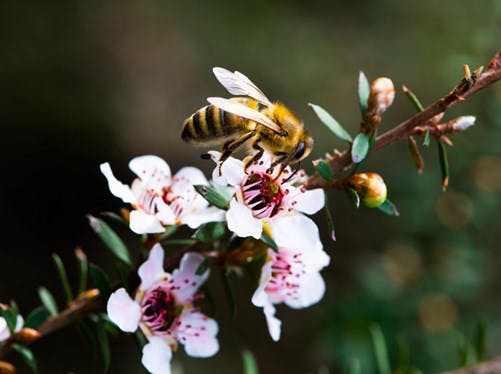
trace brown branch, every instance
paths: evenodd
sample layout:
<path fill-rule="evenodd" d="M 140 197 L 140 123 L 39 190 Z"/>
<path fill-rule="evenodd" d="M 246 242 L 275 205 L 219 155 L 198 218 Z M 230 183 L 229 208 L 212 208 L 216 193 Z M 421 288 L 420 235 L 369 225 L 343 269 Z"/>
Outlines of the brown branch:
<path fill-rule="evenodd" d="M 497 357 L 489 361 L 487 361 L 465 368 L 458 369 L 441 373 L 442 374 L 478 374 L 497 373 L 501 373 L 501 357 Z"/>
<path fill-rule="evenodd" d="M 501 79 L 501 49 L 496 54 L 485 71 L 473 80 L 464 79 L 449 93 L 412 117 L 401 123 L 392 129 L 377 137 L 376 141 L 370 151 L 374 152 L 399 140 L 408 138 L 412 133 L 414 128 L 424 124 L 433 117 L 438 114 L 443 112 L 447 109 L 473 95 L 482 89 L 492 84 Z M 338 173 L 352 164 L 351 154 L 349 149 L 328 161 L 329 165 L 334 173 Z M 327 182 L 317 173 L 308 179 L 307 186 L 309 189 L 330 187 L 331 182 Z"/>

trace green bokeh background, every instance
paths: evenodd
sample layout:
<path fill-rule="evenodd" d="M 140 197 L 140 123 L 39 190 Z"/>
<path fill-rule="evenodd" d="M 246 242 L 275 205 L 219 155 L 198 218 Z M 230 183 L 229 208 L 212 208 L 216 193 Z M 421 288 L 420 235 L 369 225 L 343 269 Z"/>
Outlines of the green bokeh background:
<path fill-rule="evenodd" d="M 121 206 L 109 193 L 97 164 L 108 160 L 124 182 L 132 177 L 126 162 L 135 155 L 156 154 L 165 158 L 174 170 L 189 164 L 209 172 L 212 166 L 199 158 L 200 151 L 180 142 L 180 126 L 185 118 L 205 103 L 205 97 L 226 94 L 210 73 L 213 65 L 237 69 L 249 75 L 270 98 L 283 101 L 303 119 L 317 142 L 311 160 L 344 145 L 323 127 L 305 103 L 314 102 L 329 110 L 353 135 L 360 123 L 356 87 L 359 69 L 369 77 L 390 76 L 398 89 L 403 83 L 414 90 L 426 105 L 453 88 L 462 75 L 462 64 L 485 65 L 499 47 L 501 4 L 496 1 L 311 1 L 220 1 L 75 2 L 4 1 L 0 6 L 0 75 L 3 177 L 3 209 L 0 272 L 0 301 L 16 300 L 25 315 L 38 304 L 36 288 L 43 283 L 63 299 L 49 254 L 58 251 L 74 274 L 73 249 L 81 245 L 91 259 L 107 268 L 111 259 L 89 229 L 84 214 L 117 209 Z M 379 322 L 387 338 L 393 366 L 406 361 L 398 347 L 408 347 L 410 363 L 426 373 L 460 366 L 458 347 L 464 339 L 472 341 L 478 320 L 488 325 L 488 355 L 500 354 L 501 339 L 499 254 L 501 191 L 501 91 L 499 85 L 485 90 L 447 113 L 447 118 L 465 114 L 477 115 L 477 126 L 453 140 L 456 146 L 449 150 L 451 181 L 449 191 L 442 194 L 436 148 L 424 149 L 426 168 L 421 176 L 414 171 L 404 141 L 374 155 L 364 168 L 381 173 L 389 186 L 389 196 L 401 212 L 399 219 L 384 216 L 376 210 L 355 209 L 343 193 L 331 193 L 330 199 L 336 225 L 337 243 L 330 242 L 323 214 L 316 216 L 332 263 L 323 273 L 328 287 L 322 302 L 305 310 L 277 309 L 283 324 L 282 341 L 274 344 L 269 337 L 261 311 L 249 305 L 254 285 L 244 279 L 236 284 L 239 312 L 233 320 L 223 295 L 217 295 L 221 350 L 213 359 L 189 359 L 181 350 L 175 356 L 175 369 L 187 373 L 240 373 L 242 348 L 253 350 L 262 373 L 343 373 L 352 359 L 359 359 L 365 374 L 376 370 L 368 326 Z M 33 346 L 43 372 L 100 372 L 100 365 L 71 328 L 56 333 Z M 118 337 L 112 340 L 112 372 L 143 372 L 133 339 Z M 414 110 L 399 89 L 394 105 L 384 117 L 383 130 L 411 116 Z M 222 288 L 216 279 L 213 288 Z"/>

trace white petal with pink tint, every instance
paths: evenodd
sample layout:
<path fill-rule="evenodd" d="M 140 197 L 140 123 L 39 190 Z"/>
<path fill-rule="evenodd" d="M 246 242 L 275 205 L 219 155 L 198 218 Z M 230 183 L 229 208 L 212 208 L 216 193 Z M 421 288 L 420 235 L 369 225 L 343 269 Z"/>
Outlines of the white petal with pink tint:
<path fill-rule="evenodd" d="M 275 317 L 276 310 L 273 304 L 269 301 L 264 305 L 263 310 L 266 320 L 269 333 L 271 337 L 274 341 L 278 341 L 280 339 L 281 331 L 281 321 Z"/>
<path fill-rule="evenodd" d="M 228 185 L 237 186 L 242 182 L 246 175 L 244 169 L 244 163 L 240 160 L 230 157 L 222 164 L 221 169 L 221 175 L 219 175 L 219 160 L 221 153 L 216 151 L 210 151 L 208 152 L 213 160 L 217 165 L 212 174 L 212 179 L 217 183 L 223 185 Z"/>
<path fill-rule="evenodd" d="M 150 337 L 148 343 L 143 347 L 142 354 L 142 359 L 141 361 L 143 365 L 150 373 L 155 374 L 171 374 L 171 364 L 172 352 L 170 348 L 167 344 L 162 338 L 158 337 Z"/>
<path fill-rule="evenodd" d="M 100 165 L 100 169 L 103 175 L 106 177 L 110 191 L 114 196 L 118 197 L 124 201 L 122 202 L 129 203 L 135 203 L 136 199 L 130 187 L 122 183 L 116 179 L 111 169 L 110 164 L 106 162 Z"/>
<path fill-rule="evenodd" d="M 312 190 L 307 190 L 304 192 L 299 192 L 295 197 L 295 202 L 294 209 L 299 211 L 310 215 L 314 214 L 324 207 L 325 203 L 325 197 L 323 189 L 314 189 Z"/>
<path fill-rule="evenodd" d="M 176 328 L 175 333 L 177 338 L 184 346 L 186 352 L 189 356 L 196 357 L 210 357 L 217 353 L 219 349 L 219 344 L 216 338 L 218 331 L 218 326 L 216 321 L 197 311 L 187 311 L 182 314 L 179 319 L 180 325 Z"/>
<path fill-rule="evenodd" d="M 150 251 L 148 258 L 138 269 L 138 274 L 141 280 L 140 290 L 144 291 L 150 288 L 150 287 L 161 279 L 165 272 L 163 267 L 164 255 L 164 251 L 160 244 L 156 244 Z"/>
<path fill-rule="evenodd" d="M 0 342 L 7 340 L 10 336 L 10 332 L 6 321 L 3 317 L 0 317 Z"/>
<path fill-rule="evenodd" d="M 195 275 L 196 271 L 204 259 L 202 255 L 198 253 L 189 252 L 184 255 L 180 263 L 180 267 L 172 273 L 172 292 L 176 299 L 176 303 L 189 303 L 201 284 L 205 282 L 210 274 L 208 268 L 202 275 Z"/>
<path fill-rule="evenodd" d="M 225 215 L 225 211 L 218 208 L 212 207 L 208 207 L 203 209 L 191 212 L 188 212 L 189 214 L 184 215 L 183 220 L 182 218 L 183 223 L 194 229 L 205 223 L 212 222 L 216 222 L 224 221 Z"/>
<path fill-rule="evenodd" d="M 130 212 L 130 229 L 134 232 L 138 234 L 155 233 L 160 233 L 165 231 L 165 229 L 157 218 L 153 215 L 148 214 L 143 211 L 139 210 L 134 210 Z"/>
<path fill-rule="evenodd" d="M 258 287 L 254 293 L 251 300 L 254 305 L 260 307 L 264 307 L 265 304 L 269 302 L 268 300 L 268 296 L 265 291 L 265 288 L 270 280 L 272 276 L 272 261 L 268 261 L 262 266 Z"/>
<path fill-rule="evenodd" d="M 309 218 L 300 214 L 294 214 L 296 215 L 291 215 L 279 217 L 271 222 L 272 230 L 272 236 L 278 246 L 293 249 L 300 249 L 304 250 L 317 248 L 321 245 L 318 228 L 314 222 Z"/>
<path fill-rule="evenodd" d="M 120 288 L 110 295 L 107 304 L 107 313 L 110 320 L 118 326 L 123 332 L 133 332 L 137 330 L 141 316 L 141 307 L 129 296 L 124 288 Z"/>
<path fill-rule="evenodd" d="M 296 309 L 308 307 L 320 301 L 323 296 L 325 292 L 325 283 L 319 272 L 315 271 L 308 273 L 304 274 L 301 278 L 299 287 L 293 295 L 293 297 L 286 297 L 284 303 L 288 306 Z"/>
<path fill-rule="evenodd" d="M 258 240 L 262 234 L 262 221 L 254 217 L 250 209 L 233 198 L 230 203 L 230 207 L 226 214 L 228 229 L 240 237 L 247 237 L 251 236 Z"/>
<path fill-rule="evenodd" d="M 151 155 L 147 155 L 134 158 L 129 162 L 129 168 L 140 178 L 142 187 L 152 189 L 158 192 L 161 191 L 164 186 L 171 184 L 171 172 L 169 166 L 164 160 L 157 156 Z"/>

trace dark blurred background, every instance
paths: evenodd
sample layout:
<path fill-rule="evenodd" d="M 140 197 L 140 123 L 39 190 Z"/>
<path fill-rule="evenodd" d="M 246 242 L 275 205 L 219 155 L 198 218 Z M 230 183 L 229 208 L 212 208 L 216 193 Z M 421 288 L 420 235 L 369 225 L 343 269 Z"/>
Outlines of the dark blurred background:
<path fill-rule="evenodd" d="M 189 164 L 209 172 L 213 167 L 199 158 L 200 151 L 180 142 L 180 126 L 185 118 L 205 104 L 205 97 L 226 94 L 211 74 L 213 65 L 241 70 L 254 80 L 270 98 L 282 100 L 302 118 L 317 141 L 311 160 L 343 145 L 322 126 L 305 103 L 320 103 L 354 134 L 360 122 L 356 90 L 359 69 L 369 77 L 390 76 L 398 89 L 403 83 L 415 91 L 426 106 L 445 93 L 460 80 L 463 64 L 486 65 L 500 45 L 501 2 L 494 1 L 314 1 L 255 1 L 247 3 L 224 1 L 83 1 L 3 1 L 0 6 L 0 108 L 2 128 L 3 196 L 2 241 L 0 267 L 0 301 L 16 300 L 25 316 L 38 304 L 37 286 L 47 285 L 61 301 L 62 295 L 50 254 L 57 251 L 74 274 L 74 248 L 81 245 L 91 260 L 108 269 L 111 258 L 89 228 L 84 214 L 119 209 L 121 203 L 111 195 L 97 165 L 108 160 L 124 182 L 133 179 L 126 166 L 131 157 L 151 153 L 165 158 L 174 170 Z M 490 87 L 447 113 L 447 118 L 465 114 L 477 115 L 477 125 L 462 136 L 453 136 L 455 147 L 449 150 L 451 181 L 448 193 L 442 193 L 436 147 L 425 148 L 425 173 L 418 175 L 407 155 L 407 146 L 404 141 L 374 155 L 364 169 L 381 173 L 388 184 L 390 199 L 400 208 L 400 218 L 387 217 L 377 210 L 355 209 L 343 193 L 331 193 L 331 208 L 336 223 L 337 243 L 329 240 L 323 213 L 316 218 L 323 230 L 325 250 L 332 256 L 332 263 L 323 273 L 328 289 L 321 303 L 304 311 L 278 307 L 278 315 L 283 321 L 282 341 L 274 344 L 269 337 L 261 311 L 249 305 L 253 287 L 247 280 L 237 285 L 239 312 L 233 320 L 223 296 L 217 295 L 221 348 L 219 355 L 207 360 L 187 358 L 182 349 L 174 356 L 175 370 L 185 373 L 240 373 L 242 348 L 253 350 L 263 373 L 342 373 L 353 359 L 360 360 L 364 373 L 376 371 L 368 327 L 379 322 L 387 339 L 393 364 L 397 366 L 407 348 L 411 363 L 427 373 L 460 365 L 458 346 L 471 339 L 480 320 L 488 325 L 488 355 L 501 354 L 500 265 L 501 122 L 500 87 Z M 42 373 L 101 372 L 101 366 L 72 329 L 65 329 L 33 345 Z M 143 372 L 136 348 L 131 338 L 117 337 L 112 342 L 112 372 Z M 400 91 L 382 123 L 385 130 L 413 114 L 414 110 Z M 18 371 L 29 370 L 20 362 Z M 213 289 L 222 288 L 216 279 Z"/>

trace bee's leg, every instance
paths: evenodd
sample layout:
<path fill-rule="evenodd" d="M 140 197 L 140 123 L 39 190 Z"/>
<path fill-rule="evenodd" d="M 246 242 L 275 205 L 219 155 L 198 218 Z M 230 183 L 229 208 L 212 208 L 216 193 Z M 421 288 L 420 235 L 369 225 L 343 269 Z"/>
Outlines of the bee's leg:
<path fill-rule="evenodd" d="M 287 164 L 286 160 L 290 157 L 289 156 L 288 153 L 278 151 L 273 154 L 276 156 L 278 156 L 272 163 L 267 171 L 267 172 L 272 173 L 274 168 L 278 165 L 280 164 L 280 169 L 278 173 L 277 172 L 277 176 L 281 174 L 284 168 Z"/>
<path fill-rule="evenodd" d="M 247 173 L 247 171 L 248 167 L 261 158 L 264 152 L 264 150 L 259 144 L 259 139 L 252 144 L 252 148 L 258 151 L 253 155 L 254 156 L 247 161 L 246 161 L 244 169 L 245 173 Z"/>
<path fill-rule="evenodd" d="M 223 163 L 234 153 L 236 149 L 242 145 L 253 136 L 256 132 L 252 131 L 243 135 L 239 138 L 225 142 L 222 147 L 222 153 L 219 160 L 219 175 L 222 176 L 221 168 Z"/>

